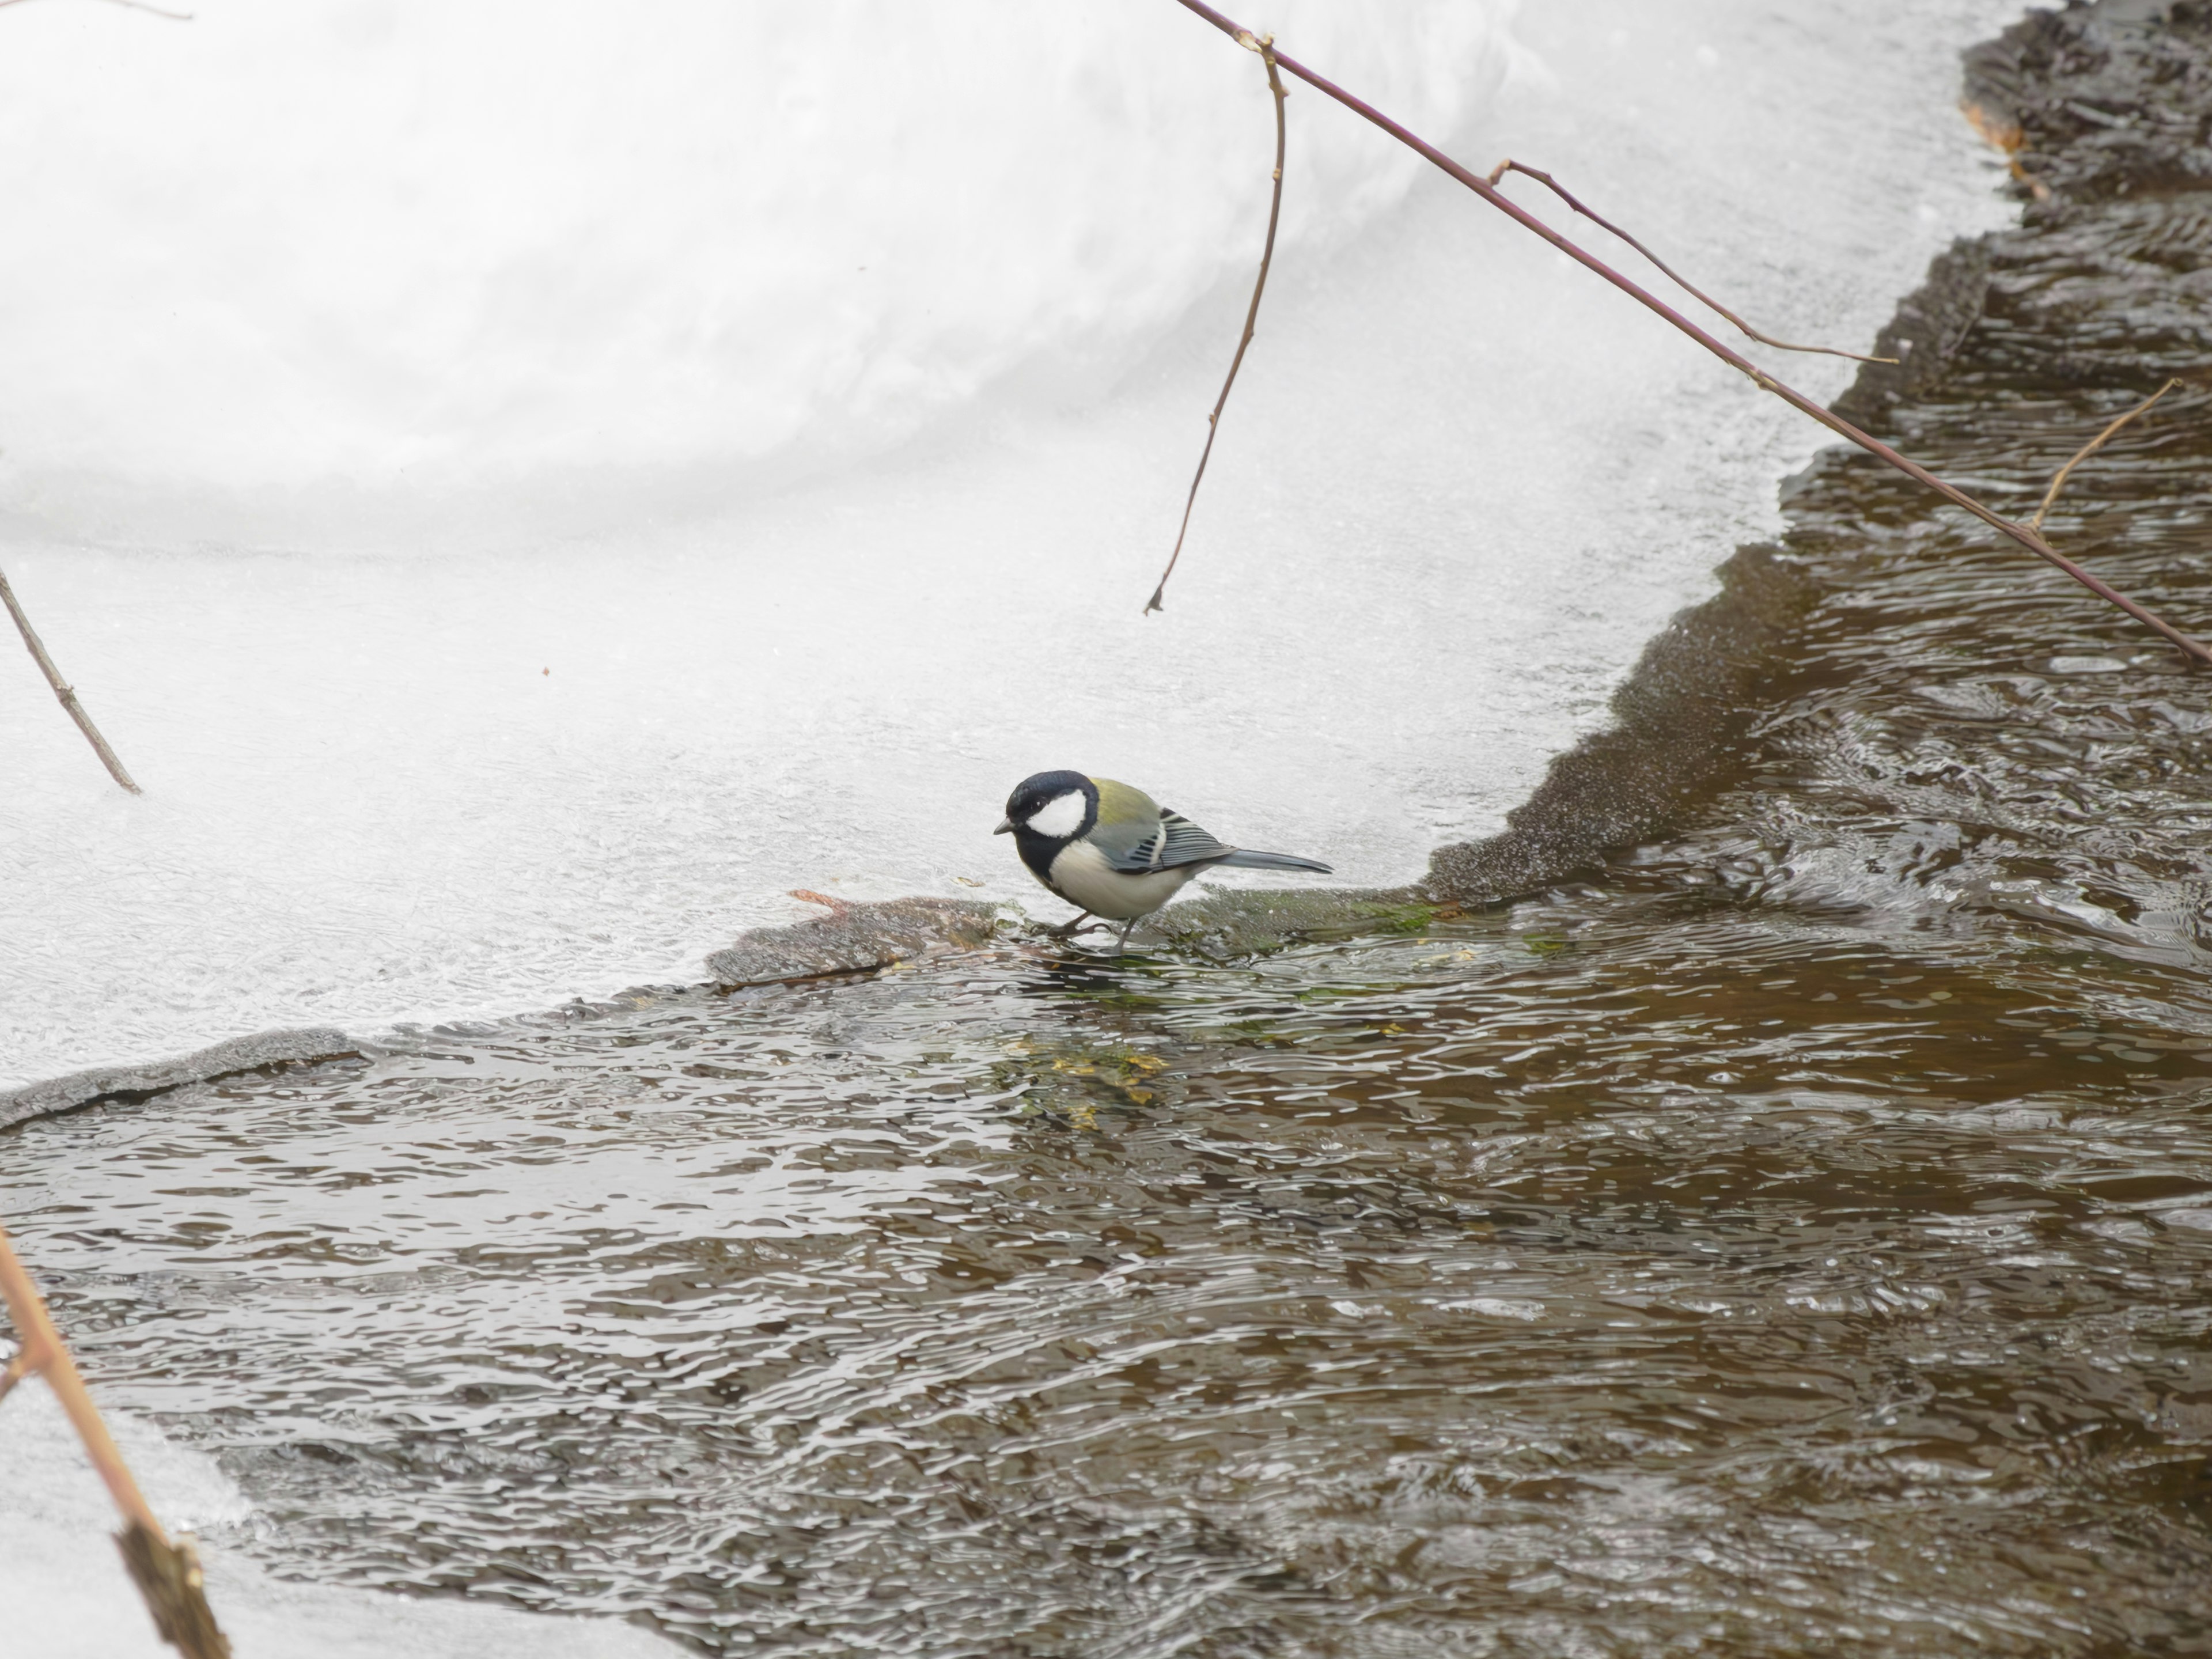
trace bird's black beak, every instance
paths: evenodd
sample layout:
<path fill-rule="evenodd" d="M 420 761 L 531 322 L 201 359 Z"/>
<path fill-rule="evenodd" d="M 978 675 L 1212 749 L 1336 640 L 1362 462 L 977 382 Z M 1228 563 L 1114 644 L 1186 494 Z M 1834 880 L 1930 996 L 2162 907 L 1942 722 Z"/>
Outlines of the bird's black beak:
<path fill-rule="evenodd" d="M 1012 832 L 1016 827 L 1010 817 L 1003 819 L 994 830 L 994 834 L 1004 834 Z"/>

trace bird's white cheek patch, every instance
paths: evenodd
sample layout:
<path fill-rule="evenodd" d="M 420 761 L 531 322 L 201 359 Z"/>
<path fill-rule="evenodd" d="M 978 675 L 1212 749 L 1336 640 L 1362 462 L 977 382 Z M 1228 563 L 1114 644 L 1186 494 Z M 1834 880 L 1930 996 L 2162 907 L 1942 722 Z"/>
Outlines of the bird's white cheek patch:
<path fill-rule="evenodd" d="M 1063 838 L 1074 835 L 1080 827 L 1086 810 L 1085 796 L 1079 791 L 1071 791 L 1054 799 L 1030 817 L 1027 828 L 1047 837 Z"/>

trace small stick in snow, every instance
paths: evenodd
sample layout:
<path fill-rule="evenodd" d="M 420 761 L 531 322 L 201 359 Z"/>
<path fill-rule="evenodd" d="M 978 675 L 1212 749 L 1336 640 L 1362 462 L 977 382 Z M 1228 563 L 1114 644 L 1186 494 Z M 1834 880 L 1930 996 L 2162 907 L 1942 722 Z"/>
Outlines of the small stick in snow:
<path fill-rule="evenodd" d="M 1500 162 L 1488 175 L 1488 182 L 1494 187 L 1507 172 L 1517 173 L 1542 183 L 1576 212 L 1626 243 L 1683 290 L 1730 322 L 1744 335 L 1757 342 L 1790 351 L 1835 356 L 1857 362 L 1895 365 L 1899 359 L 1863 355 L 1823 346 L 1796 344 L 1777 339 L 1753 328 L 1745 319 L 1688 282 L 1637 238 L 1595 212 L 1563 187 L 1549 173 L 1523 166 L 1510 158 Z"/>
<path fill-rule="evenodd" d="M 143 793 L 78 700 L 73 689 L 64 680 L 6 580 L 3 573 L 0 573 L 0 600 L 14 620 L 27 647 L 63 707 L 89 742 L 115 781 L 132 794 Z M 1 6 L 15 0 L 0 0 Z"/>
<path fill-rule="evenodd" d="M 1255 324 L 1274 246 L 1281 204 L 1286 134 L 1285 100 L 1287 95 L 1278 72 L 1271 34 L 1255 37 L 1249 31 L 1237 31 L 1235 37 L 1240 45 L 1260 54 L 1264 63 L 1276 115 L 1276 142 L 1270 215 L 1257 278 L 1243 331 L 1217 404 L 1209 416 L 1209 431 L 1188 495 L 1173 552 L 1143 614 L 1163 610 L 1164 586 L 1176 565 L 1221 416 L 1244 355 L 1255 335 Z"/>
<path fill-rule="evenodd" d="M 60 1402 L 125 1522 L 116 1540 L 128 1571 L 147 1604 L 160 1638 L 190 1659 L 231 1659 L 231 1650 L 207 1603 L 200 1565 L 189 1534 L 173 1544 L 164 1534 L 99 1413 L 42 1300 L 0 1229 L 0 1291 L 21 1345 L 5 1370 L 0 1397 L 26 1375 L 41 1375 Z"/>
<path fill-rule="evenodd" d="M 2081 463 L 2093 454 L 2124 426 L 2148 410 L 2168 392 L 2183 383 L 2179 379 L 2169 379 L 2148 398 L 2111 422 L 2093 439 L 2076 452 L 2055 475 L 2028 526 L 2039 533 L 2046 514 L 2056 501 L 2069 476 Z"/>

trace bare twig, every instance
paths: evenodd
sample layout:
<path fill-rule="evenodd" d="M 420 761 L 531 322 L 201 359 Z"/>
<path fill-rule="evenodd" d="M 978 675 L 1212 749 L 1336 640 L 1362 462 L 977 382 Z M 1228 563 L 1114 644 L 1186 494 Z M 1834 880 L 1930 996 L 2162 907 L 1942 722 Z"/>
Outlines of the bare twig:
<path fill-rule="evenodd" d="M 1255 37 L 1248 31 L 1234 31 L 1238 43 L 1260 54 L 1265 66 L 1276 116 L 1276 142 L 1270 215 L 1257 279 L 1241 337 L 1219 396 L 1209 418 L 1209 430 L 1190 489 L 1174 549 L 1154 592 L 1145 608 L 1145 615 L 1162 610 L 1165 585 L 1177 563 L 1222 414 L 1247 349 L 1254 337 L 1257 314 L 1272 259 L 1281 207 L 1286 136 L 1285 100 L 1287 94 L 1278 73 L 1271 35 Z"/>
<path fill-rule="evenodd" d="M 2039 532 L 2047 513 L 2055 503 L 2069 474 L 2084 460 L 2097 451 L 2121 428 L 2151 409 L 2162 397 L 2183 383 L 2179 378 L 2167 380 L 2151 397 L 2108 423 L 2098 434 L 2073 455 L 2054 477 L 2028 526 Z"/>
<path fill-rule="evenodd" d="M 2169 641 L 2196 663 L 2212 666 L 2212 650 L 2057 551 L 2034 529 L 2008 520 L 1860 428 L 1772 377 L 1656 297 L 1512 202 L 1487 182 L 1368 104 L 1285 54 L 1275 52 L 1273 61 L 1406 144 L 1525 228 L 1618 288 L 1773 395 L 1989 525 Z M 1245 33 L 1239 26 L 1200 0 L 1176 2 L 1234 38 Z"/>
<path fill-rule="evenodd" d="M 171 21 L 188 21 L 193 20 L 193 15 L 171 11 L 144 0 L 106 0 L 110 3 L 129 9 L 141 11 Z M 0 0 L 0 8 L 27 3 L 27 0 Z"/>
<path fill-rule="evenodd" d="M 0 600 L 14 620 L 27 647 L 63 707 L 89 742 L 115 781 L 133 794 L 143 793 L 78 700 L 73 689 L 64 680 L 6 580 L 3 573 L 0 573 Z M 0 0 L 1 6 L 16 0 Z"/>
<path fill-rule="evenodd" d="M 6 1370 L 10 1383 L 26 1375 L 42 1375 L 67 1414 L 126 1525 L 116 1539 L 127 1568 L 146 1601 L 161 1638 L 191 1659 L 230 1659 L 230 1649 L 207 1603 L 200 1565 L 189 1535 L 173 1544 L 167 1539 L 111 1437 L 40 1296 L 0 1229 L 0 1291 L 21 1346 Z"/>
<path fill-rule="evenodd" d="M 143 793 L 56 667 L 8 583 L 3 573 L 0 573 L 0 599 L 13 619 L 27 647 L 64 708 L 89 742 L 115 781 L 131 793 Z M 108 0 L 112 3 L 175 21 L 192 21 L 190 15 L 169 11 L 143 0 Z M 24 3 L 26 0 L 0 0 L 0 8 Z M 4 1396 L 6 1387 L 0 1387 L 0 1396 Z"/>
<path fill-rule="evenodd" d="M 1575 211 L 1629 245 L 1682 289 L 1727 319 L 1750 339 L 1779 349 L 1796 352 L 1835 356 L 1853 361 L 1894 365 L 1899 359 L 1863 355 L 1823 346 L 1796 344 L 1777 339 L 1753 328 L 1745 319 L 1688 282 L 1637 238 L 1595 212 L 1563 187 L 1550 173 L 1524 166 L 1508 158 L 1491 171 L 1487 182 L 1494 187 L 1506 172 L 1518 173 L 1541 182 Z"/>

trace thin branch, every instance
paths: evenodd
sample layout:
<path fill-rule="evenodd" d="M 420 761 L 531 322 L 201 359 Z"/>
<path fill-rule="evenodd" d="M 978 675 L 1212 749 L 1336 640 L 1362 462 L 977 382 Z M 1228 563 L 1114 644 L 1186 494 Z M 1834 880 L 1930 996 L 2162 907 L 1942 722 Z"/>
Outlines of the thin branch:
<path fill-rule="evenodd" d="M 1524 166 L 1510 159 L 1502 161 L 1488 174 L 1488 183 L 1494 187 L 1507 171 L 1522 174 L 1541 182 L 1576 212 L 1628 244 L 1683 290 L 1725 319 L 1750 339 L 1775 348 L 1796 352 L 1834 356 L 1856 362 L 1895 365 L 1899 359 L 1858 354 L 1825 346 L 1796 344 L 1777 339 L 1753 328 L 1745 319 L 1688 282 L 1637 238 L 1595 212 L 1563 187 L 1550 173 Z"/>
<path fill-rule="evenodd" d="M 143 793 L 129 775 L 117 755 L 79 702 L 73 689 L 64 680 L 4 577 L 0 572 L 0 600 L 13 619 L 27 647 L 63 707 L 88 741 L 114 781 L 131 794 Z M 143 0 L 107 0 L 111 3 L 173 21 L 190 21 L 191 15 L 170 11 Z M 0 8 L 22 3 L 27 0 L 0 0 Z M 0 1387 L 0 1398 L 3 1396 L 9 1383 Z"/>
<path fill-rule="evenodd" d="M 129 9 L 141 11 L 171 21 L 193 21 L 193 15 L 171 11 L 144 0 L 106 0 L 110 3 Z M 0 8 L 27 3 L 27 0 L 0 0 Z"/>
<path fill-rule="evenodd" d="M 1217 403 L 1209 416 L 1209 431 L 1190 489 L 1174 549 L 1154 592 L 1145 608 L 1145 615 L 1162 610 L 1165 586 L 1177 563 L 1222 414 L 1247 349 L 1254 337 L 1257 316 L 1272 258 L 1281 208 L 1286 137 L 1285 100 L 1287 94 L 1278 73 L 1271 35 L 1255 37 L 1248 31 L 1235 31 L 1235 38 L 1245 47 L 1259 53 L 1265 65 L 1276 117 L 1276 142 L 1270 215 L 1258 275 L 1241 337 Z"/>
<path fill-rule="evenodd" d="M 2055 503 L 2069 474 L 2083 461 L 2103 447 L 2121 428 L 2148 410 L 2169 392 L 2183 384 L 2179 378 L 2168 379 L 2151 397 L 2110 422 L 2097 435 L 2072 456 L 2054 477 L 2028 526 L 2039 532 L 2047 513 Z"/>
<path fill-rule="evenodd" d="M 131 793 L 143 793 L 127 772 L 118 757 L 80 703 L 73 689 L 64 680 L 6 580 L 3 573 L 0 573 L 0 600 L 15 622 L 26 646 L 64 708 L 89 742 L 115 781 Z M 16 3 L 19 0 L 0 0 L 0 5 Z"/>
<path fill-rule="evenodd" d="M 0 1228 L 0 1292 L 21 1346 L 5 1373 L 12 1381 L 30 1373 L 42 1376 L 66 1413 L 126 1525 L 116 1540 L 132 1577 L 145 1601 L 160 1637 L 190 1659 L 230 1659 L 230 1649 L 206 1601 L 200 1565 L 189 1535 L 173 1544 L 166 1536 L 101 1418 L 41 1298 Z"/>
<path fill-rule="evenodd" d="M 1623 291 L 1771 393 L 1996 529 L 2168 640 L 2193 661 L 2212 666 L 2212 650 L 2051 548 L 2038 532 L 2002 515 L 1803 394 L 1781 383 L 1656 297 L 1515 204 L 1487 182 L 1370 106 L 1287 56 L 1276 52 L 1273 61 L 1403 143 L 1516 222 Z M 1176 2 L 1234 38 L 1244 33 L 1239 26 L 1200 0 Z"/>
<path fill-rule="evenodd" d="M 21 1346 L 10 1369 L 43 1376 L 62 1404 L 125 1521 L 157 1528 L 159 1525 L 85 1389 L 70 1356 L 32 1281 L 14 1253 L 3 1230 L 0 1230 L 0 1291 Z"/>

